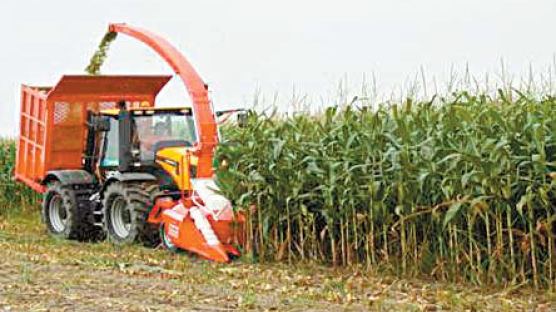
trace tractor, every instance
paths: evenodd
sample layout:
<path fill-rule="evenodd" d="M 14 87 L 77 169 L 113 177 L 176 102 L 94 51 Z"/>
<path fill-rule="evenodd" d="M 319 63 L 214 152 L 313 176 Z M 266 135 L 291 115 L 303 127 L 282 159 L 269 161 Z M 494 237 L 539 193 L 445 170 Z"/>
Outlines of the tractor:
<path fill-rule="evenodd" d="M 170 250 L 184 249 L 195 253 L 204 258 L 219 262 L 228 262 L 231 255 L 238 256 L 243 240 L 244 214 L 234 210 L 229 200 L 222 196 L 213 177 L 214 150 L 219 141 L 218 124 L 208 94 L 208 88 L 182 54 L 161 37 L 143 29 L 123 24 L 111 24 L 108 32 L 126 34 L 145 43 L 166 60 L 175 73 L 183 80 L 192 101 L 192 108 L 182 105 L 170 108 L 155 106 L 156 96 L 172 76 L 64 76 L 54 88 L 22 86 L 20 130 L 16 162 L 15 178 L 43 194 L 41 217 L 51 235 L 64 239 L 95 240 L 105 237 L 117 244 L 140 242 L 155 246 L 160 242 Z"/>

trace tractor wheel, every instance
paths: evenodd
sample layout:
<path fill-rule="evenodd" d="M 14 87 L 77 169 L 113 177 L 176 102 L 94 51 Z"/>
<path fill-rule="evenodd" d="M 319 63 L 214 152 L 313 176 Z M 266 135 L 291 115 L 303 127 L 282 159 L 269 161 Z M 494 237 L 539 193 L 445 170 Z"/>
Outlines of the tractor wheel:
<path fill-rule="evenodd" d="M 146 183 L 127 183 L 115 182 L 107 186 L 103 196 L 103 205 L 104 227 L 107 234 L 110 240 L 118 244 L 129 243 L 140 241 L 149 246 L 154 246 L 159 243 L 157 230 L 157 226 L 149 224 L 147 222 L 148 215 L 154 203 L 153 196 L 159 190 L 158 185 L 154 185 Z"/>
<path fill-rule="evenodd" d="M 46 224 L 47 229 L 50 235 L 57 238 L 64 239 L 70 239 L 87 240 L 94 239 L 97 231 L 94 226 L 88 219 L 87 211 L 78 205 L 77 194 L 70 186 L 63 186 L 57 182 L 53 182 L 48 188 L 43 198 L 41 211 L 42 215 L 42 219 Z"/>

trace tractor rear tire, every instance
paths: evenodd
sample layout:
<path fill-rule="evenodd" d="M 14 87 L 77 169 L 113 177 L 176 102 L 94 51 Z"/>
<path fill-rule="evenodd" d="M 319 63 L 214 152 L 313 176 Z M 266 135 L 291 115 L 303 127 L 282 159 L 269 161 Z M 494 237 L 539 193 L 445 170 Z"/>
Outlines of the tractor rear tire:
<path fill-rule="evenodd" d="M 91 240 L 98 237 L 98 230 L 89 219 L 88 211 L 79 205 L 78 194 L 71 186 L 63 186 L 58 182 L 52 182 L 49 186 L 44 196 L 41 209 L 42 219 L 45 223 L 49 234 L 55 238 L 64 239 Z"/>
<path fill-rule="evenodd" d="M 138 241 L 143 243 L 148 246 L 155 246 L 159 244 L 158 233 L 158 227 L 147 222 L 148 215 L 154 204 L 154 196 L 159 190 L 158 185 L 138 182 L 134 183 L 130 183 L 114 182 L 107 186 L 103 196 L 103 205 L 104 227 L 109 239 L 113 242 L 117 244 L 133 243 Z"/>

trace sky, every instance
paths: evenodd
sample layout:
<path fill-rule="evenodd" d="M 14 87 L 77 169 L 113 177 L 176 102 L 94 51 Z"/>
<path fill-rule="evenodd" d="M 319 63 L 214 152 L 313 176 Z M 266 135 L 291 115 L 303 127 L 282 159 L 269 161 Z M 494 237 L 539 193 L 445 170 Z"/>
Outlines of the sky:
<path fill-rule="evenodd" d="M 474 75 L 482 78 L 486 72 L 499 79 L 503 74 L 501 68 L 502 60 L 508 75 L 517 79 L 526 76 L 530 67 L 539 73 L 553 65 L 556 50 L 555 28 L 556 0 L 391 0 L 375 1 L 353 0 L 333 1 L 319 0 L 243 1 L 205 0 L 201 1 L 107 0 L 76 1 L 54 0 L 1 0 L 0 5 L 0 106 L 0 137 L 17 135 L 20 84 L 45 86 L 53 85 L 65 74 L 82 74 L 110 22 L 123 22 L 148 29 L 161 35 L 177 47 L 193 65 L 209 86 L 216 110 L 253 106 L 256 93 L 262 103 L 272 102 L 277 97 L 276 105 L 287 105 L 293 98 L 306 96 L 313 105 L 330 104 L 337 93 L 340 80 L 354 95 L 375 76 L 377 93 L 383 95 L 401 92 L 424 75 L 429 93 L 433 83 L 441 87 L 447 85 L 454 71 L 461 73 L 467 66 Z M 112 45 L 102 70 L 103 74 L 172 74 L 171 70 L 163 60 L 139 41 L 120 35 Z M 181 82 L 176 76 L 158 96 L 158 105 L 189 105 L 189 99 Z"/>

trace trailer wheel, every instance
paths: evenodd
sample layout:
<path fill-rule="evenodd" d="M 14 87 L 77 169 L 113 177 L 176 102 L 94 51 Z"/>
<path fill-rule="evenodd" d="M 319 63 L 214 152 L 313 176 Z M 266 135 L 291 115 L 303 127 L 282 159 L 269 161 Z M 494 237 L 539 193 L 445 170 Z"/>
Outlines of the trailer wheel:
<path fill-rule="evenodd" d="M 107 186 L 103 198 L 104 228 L 110 240 L 117 244 L 132 243 L 138 241 L 150 246 L 153 246 L 159 243 L 156 226 L 147 223 L 148 214 L 153 205 L 152 194 L 158 190 L 158 186 L 145 183 L 127 183 L 115 182 Z"/>
<path fill-rule="evenodd" d="M 57 182 L 53 182 L 48 188 L 43 199 L 41 212 L 48 231 L 51 236 L 62 239 L 77 239 L 81 240 L 86 239 L 87 234 L 89 234 L 90 226 L 82 212 L 79 211 L 75 193 L 70 187 L 64 186 Z"/>

